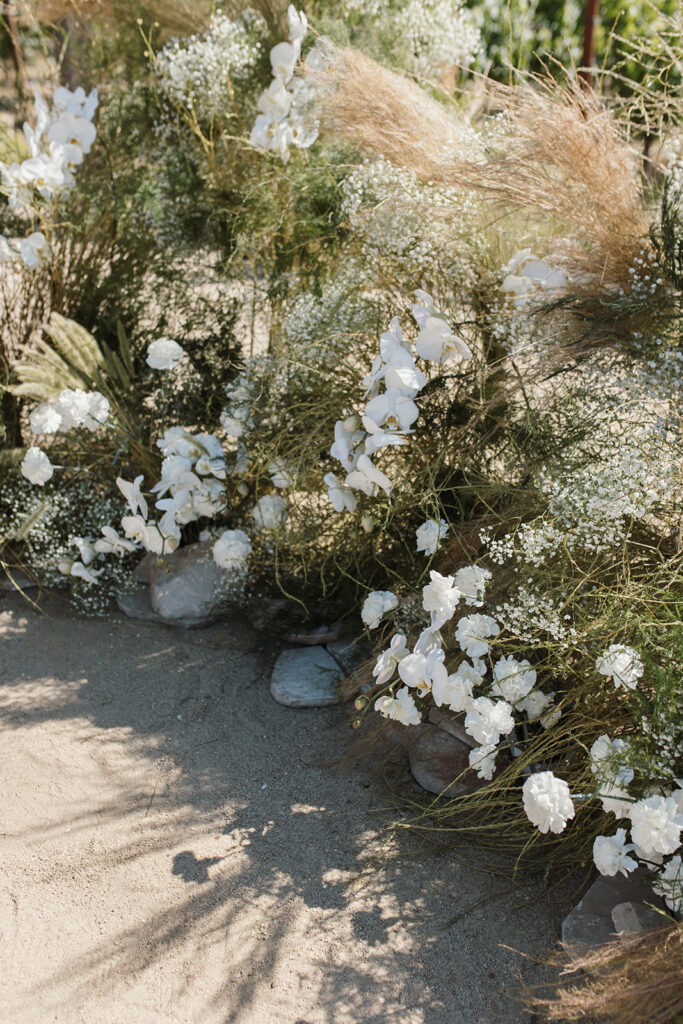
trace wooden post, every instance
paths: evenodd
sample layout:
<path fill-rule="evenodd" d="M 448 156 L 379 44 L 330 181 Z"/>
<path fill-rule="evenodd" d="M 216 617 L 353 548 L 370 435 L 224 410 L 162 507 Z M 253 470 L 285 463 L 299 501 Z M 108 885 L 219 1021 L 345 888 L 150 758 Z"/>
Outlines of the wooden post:
<path fill-rule="evenodd" d="M 584 15 L 584 34 L 581 77 L 588 87 L 593 84 L 595 66 L 595 34 L 599 19 L 600 0 L 586 0 Z"/>

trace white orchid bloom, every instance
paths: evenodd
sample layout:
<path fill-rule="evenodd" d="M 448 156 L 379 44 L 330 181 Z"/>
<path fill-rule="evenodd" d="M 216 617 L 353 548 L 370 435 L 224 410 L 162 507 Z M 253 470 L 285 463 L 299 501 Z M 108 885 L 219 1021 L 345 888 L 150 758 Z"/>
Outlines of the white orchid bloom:
<path fill-rule="evenodd" d="M 139 510 L 144 520 L 148 518 L 148 508 L 147 503 L 141 491 L 140 486 L 145 477 L 141 474 L 131 483 L 124 480 L 120 477 L 116 478 L 116 483 L 122 493 L 134 516 Z"/>
<path fill-rule="evenodd" d="M 454 334 L 445 319 L 440 316 L 429 316 L 420 331 L 416 340 L 416 348 L 419 355 L 426 360 L 439 363 L 443 363 L 459 357 L 468 360 L 472 358 L 472 353 L 468 345 Z"/>
<path fill-rule="evenodd" d="M 147 550 L 155 554 L 164 554 L 171 553 L 176 550 L 180 542 L 180 532 L 177 527 L 173 530 L 164 531 L 154 522 L 149 522 L 146 527 L 143 543 Z"/>
<path fill-rule="evenodd" d="M 317 121 L 313 121 L 298 116 L 292 113 L 289 118 L 288 125 L 290 141 L 295 146 L 300 149 L 306 149 L 313 145 L 317 139 L 319 134 L 319 126 Z"/>
<path fill-rule="evenodd" d="M 414 318 L 419 328 L 422 329 L 430 317 L 434 315 L 435 309 L 435 304 L 431 295 L 421 289 L 415 289 L 414 294 L 417 300 L 417 303 L 411 305 L 411 310 Z"/>
<path fill-rule="evenodd" d="M 258 110 L 269 117 L 275 122 L 282 120 L 289 114 L 292 103 L 292 95 L 285 87 L 281 79 L 275 78 L 267 89 L 261 95 L 257 103 Z"/>
<path fill-rule="evenodd" d="M 146 536 L 147 524 L 146 519 L 139 515 L 134 514 L 121 517 L 121 525 L 126 537 L 135 543 L 144 545 Z"/>
<path fill-rule="evenodd" d="M 328 488 L 328 497 L 334 508 L 338 513 L 346 510 L 350 512 L 354 512 L 357 506 L 357 499 L 352 489 L 343 485 L 334 473 L 329 473 L 324 476 L 324 481 Z"/>
<path fill-rule="evenodd" d="M 347 420 L 339 420 L 335 423 L 334 434 L 335 439 L 330 449 L 330 455 L 342 464 L 345 470 L 349 472 L 355 468 L 361 452 L 359 446 L 365 437 L 365 433 L 349 426 Z"/>
<path fill-rule="evenodd" d="M 294 486 L 294 479 L 285 462 L 280 459 L 276 459 L 269 465 L 268 469 L 273 485 L 279 489 L 286 489 Z"/>
<path fill-rule="evenodd" d="M 441 648 L 437 648 L 426 654 L 415 652 L 406 655 L 398 664 L 398 673 L 403 682 L 409 687 L 416 689 L 420 696 L 425 696 L 431 692 L 433 684 L 442 685 L 447 678 L 448 674 L 444 664 L 445 654 Z"/>
<path fill-rule="evenodd" d="M 373 433 L 383 427 L 390 432 L 409 432 L 412 425 L 419 416 L 419 409 L 413 401 L 395 388 L 389 388 L 386 392 L 373 398 L 367 403 L 363 417 L 363 424 L 369 433 Z"/>
<path fill-rule="evenodd" d="M 90 584 L 97 584 L 97 578 L 103 571 L 103 569 L 97 570 L 89 570 L 81 561 L 74 561 L 71 567 L 69 575 L 73 577 L 79 578 Z"/>
<path fill-rule="evenodd" d="M 38 231 L 32 233 L 28 236 L 19 240 L 19 254 L 25 266 L 29 269 L 36 269 L 44 263 L 48 261 L 50 257 L 50 248 L 45 236 L 42 232 Z"/>
<path fill-rule="evenodd" d="M 48 142 L 70 147 L 73 157 L 69 162 L 76 164 L 82 163 L 83 158 L 90 150 L 97 134 L 95 126 L 86 118 L 65 112 L 48 128 L 47 135 Z"/>
<path fill-rule="evenodd" d="M 136 549 L 136 545 L 132 542 L 121 537 L 115 529 L 109 526 L 103 526 L 101 531 L 103 536 L 95 541 L 94 546 L 95 550 L 99 553 L 106 554 L 113 553 L 121 555 L 127 552 L 131 552 Z"/>
<path fill-rule="evenodd" d="M 400 661 L 409 654 L 407 647 L 405 635 L 398 633 L 392 637 L 389 647 L 378 656 L 373 671 L 373 676 L 375 677 L 377 685 L 383 685 L 391 679 Z"/>
<path fill-rule="evenodd" d="M 70 543 L 78 549 L 82 562 L 86 567 L 97 557 L 97 551 L 91 538 L 77 537 L 72 537 Z"/>
<path fill-rule="evenodd" d="M 379 429 L 376 429 L 367 435 L 365 442 L 364 449 L 366 455 L 371 456 L 377 451 L 389 446 L 401 446 L 408 443 L 403 435 L 391 431 Z"/>
<path fill-rule="evenodd" d="M 270 52 L 270 58 L 273 75 L 276 79 L 280 79 L 283 83 L 287 83 L 293 75 L 298 60 L 300 55 L 301 45 L 300 40 L 289 42 L 282 42 L 275 45 Z"/>
<path fill-rule="evenodd" d="M 389 494 L 393 486 L 391 480 L 383 473 L 373 465 L 369 457 L 363 454 L 358 457 L 356 469 L 348 474 L 345 481 L 345 486 L 362 491 L 369 496 L 374 495 L 378 487 Z"/>
<path fill-rule="evenodd" d="M 291 41 L 301 40 L 305 37 L 308 27 L 308 22 L 304 11 L 297 11 L 294 5 L 290 4 L 288 8 L 287 13 L 289 32 L 289 37 Z"/>
<path fill-rule="evenodd" d="M 156 501 L 156 508 L 164 513 L 160 520 L 159 524 L 161 532 L 170 534 L 174 532 L 178 523 L 183 525 L 188 521 L 186 517 L 191 508 L 190 501 L 190 495 L 188 491 L 178 491 L 173 497 Z"/>

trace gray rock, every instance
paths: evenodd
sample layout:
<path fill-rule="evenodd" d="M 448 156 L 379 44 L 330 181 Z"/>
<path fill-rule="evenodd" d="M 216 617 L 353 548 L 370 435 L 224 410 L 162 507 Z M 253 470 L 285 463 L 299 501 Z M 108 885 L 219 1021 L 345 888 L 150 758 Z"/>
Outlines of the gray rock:
<path fill-rule="evenodd" d="M 347 638 L 343 638 L 326 644 L 326 649 L 348 675 L 355 670 L 367 657 L 367 649 L 366 644 L 362 641 Z"/>
<path fill-rule="evenodd" d="M 164 557 L 160 564 L 157 560 L 150 566 L 150 600 L 152 608 L 167 622 L 193 628 L 212 623 L 216 617 L 216 608 L 221 586 L 226 584 L 229 574 L 224 570 L 219 568 L 214 561 L 211 552 L 212 543 L 195 543 L 182 548 Z"/>
<path fill-rule="evenodd" d="M 153 573 L 158 561 L 157 556 L 148 551 L 134 569 L 132 574 L 134 579 L 139 582 L 149 584 L 151 583 Z"/>
<path fill-rule="evenodd" d="M 317 646 L 329 644 L 339 640 L 341 629 L 339 624 L 329 626 L 325 625 L 314 627 L 304 628 L 285 634 L 285 641 L 304 646 Z"/>
<path fill-rule="evenodd" d="M 320 707 L 339 703 L 341 699 L 339 688 L 343 675 L 341 668 L 323 646 L 284 650 L 279 656 L 273 669 L 271 681 L 271 694 L 278 703 L 286 706 L 299 708 Z"/>
<path fill-rule="evenodd" d="M 453 712 L 443 708 L 431 707 L 428 716 L 429 721 L 440 728 L 444 730 L 466 745 L 471 749 L 477 746 L 476 741 L 465 731 L 464 724 L 464 712 L 457 715 Z"/>
<path fill-rule="evenodd" d="M 429 792 L 452 797 L 469 792 L 484 784 L 469 767 L 469 747 L 443 729 L 429 726 L 408 749 L 410 766 L 414 779 L 421 787 Z"/>
<path fill-rule="evenodd" d="M 119 610 L 129 618 L 152 622 L 163 623 L 164 619 L 152 608 L 150 601 L 149 590 L 147 586 L 138 586 L 135 591 L 117 596 L 117 603 Z"/>
<path fill-rule="evenodd" d="M 577 957 L 612 940 L 617 932 L 631 931 L 635 923 L 638 930 L 661 926 L 664 918 L 645 904 L 663 905 L 662 901 L 654 894 L 650 886 L 643 882 L 644 869 L 625 877 L 621 875 L 613 877 L 599 876 L 581 900 L 565 919 L 562 926 L 562 943 L 570 954 L 574 952 Z"/>
<path fill-rule="evenodd" d="M 617 934 L 634 934 L 662 926 L 663 922 L 662 916 L 642 902 L 636 903 L 629 901 L 615 905 L 612 909 L 611 915 L 615 930 Z"/>

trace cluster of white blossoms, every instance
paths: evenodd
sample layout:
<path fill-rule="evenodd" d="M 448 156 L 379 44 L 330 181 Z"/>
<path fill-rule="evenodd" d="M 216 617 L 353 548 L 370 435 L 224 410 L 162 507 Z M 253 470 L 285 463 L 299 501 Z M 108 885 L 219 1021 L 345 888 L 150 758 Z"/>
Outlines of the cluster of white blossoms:
<path fill-rule="evenodd" d="M 231 96 L 232 90 L 231 79 L 243 77 L 253 69 L 260 57 L 261 45 L 256 36 L 262 34 L 265 27 L 259 19 L 245 15 L 232 19 L 218 10 L 211 17 L 207 31 L 181 39 L 170 40 L 156 56 L 154 66 L 160 89 L 174 105 L 187 106 L 201 121 L 210 121 L 232 107 Z"/>
<path fill-rule="evenodd" d="M 604 875 L 628 874 L 641 864 L 656 872 L 652 887 L 664 897 L 669 907 L 676 912 L 683 910 L 683 878 L 680 849 L 683 826 L 683 788 L 679 779 L 670 787 L 646 787 L 644 796 L 634 797 L 628 789 L 635 783 L 641 793 L 644 787 L 629 764 L 630 742 L 603 733 L 590 748 L 590 767 L 595 779 L 595 790 L 592 796 L 600 800 L 603 810 L 625 824 L 610 835 L 599 835 L 594 840 L 593 855 L 596 868 Z M 542 832 L 561 833 L 576 811 L 567 783 L 548 770 L 531 774 L 523 786 L 523 805 L 529 820 Z M 643 673 L 642 661 L 636 651 L 624 645 L 614 644 L 597 659 L 596 670 L 612 679 L 615 688 L 635 689 Z M 512 691 L 505 692 L 505 679 L 496 682 L 492 692 L 500 691 L 510 701 L 532 683 L 529 672 L 516 675 Z M 630 826 L 630 843 L 626 825 Z"/>
<path fill-rule="evenodd" d="M 415 343 L 415 353 L 410 341 L 404 338 L 398 318 L 393 318 L 388 330 L 380 336 L 380 350 L 362 383 L 367 401 L 360 415 L 351 414 L 335 423 L 335 439 L 329 452 L 341 465 L 346 474 L 343 481 L 333 472 L 324 477 L 331 503 L 337 511 L 356 511 L 358 490 L 371 497 L 381 490 L 390 495 L 393 485 L 389 477 L 373 463 L 373 457 L 385 448 L 405 445 L 420 412 L 414 400 L 427 383 L 427 376 L 416 364 L 416 355 L 426 363 L 442 364 L 451 360 L 472 359 L 472 354 L 466 343 L 453 333 L 445 317 L 436 311 L 432 297 L 421 289 L 414 292 L 418 301 L 410 307 L 419 329 Z"/>
<path fill-rule="evenodd" d="M 37 435 L 48 435 L 58 433 L 65 433 L 74 429 L 84 429 L 92 432 L 105 424 L 109 416 L 110 407 L 107 398 L 98 392 L 86 392 L 81 389 L 64 389 L 56 399 L 41 403 L 32 410 L 29 417 L 30 430 Z M 47 454 L 39 446 L 30 446 L 20 465 L 21 474 L 32 484 L 42 486 L 53 477 L 54 469 Z"/>
<path fill-rule="evenodd" d="M 444 71 L 455 65 L 466 68 L 471 65 L 481 46 L 481 36 L 470 13 L 461 0 L 407 0 L 391 10 L 389 16 L 402 41 L 410 50 L 414 70 L 426 75 Z"/>
<path fill-rule="evenodd" d="M 617 829 L 613 836 L 596 836 L 593 851 L 595 866 L 604 875 L 629 874 L 641 862 L 657 873 L 653 883 L 654 890 L 664 896 L 669 907 L 676 912 L 683 910 L 683 875 L 681 871 L 680 845 L 683 828 L 683 790 L 680 779 L 670 788 L 649 791 L 649 795 L 637 799 L 630 795 L 628 787 L 636 781 L 635 772 L 628 764 L 629 743 L 619 738 L 612 739 L 605 733 L 595 741 L 590 751 L 591 769 L 596 778 L 597 795 L 605 812 L 613 814 L 619 820 L 630 823 L 630 844 L 627 840 L 627 827 Z"/>
<path fill-rule="evenodd" d="M 89 152 L 96 137 L 96 130 L 93 120 L 98 104 L 98 90 L 94 89 L 87 95 L 80 86 L 74 92 L 60 85 L 53 93 L 52 106 L 48 106 L 39 94 L 35 93 L 35 127 L 25 122 L 23 129 L 30 156 L 20 163 L 0 164 L 1 189 L 7 196 L 9 208 L 20 216 L 34 219 L 40 205 L 38 197 L 44 202 L 50 202 L 75 183 L 74 172 Z M 20 263 L 29 270 L 35 270 L 50 258 L 49 244 L 42 231 L 34 231 L 24 238 L 8 239 L 0 234 L 0 263 Z"/>
<path fill-rule="evenodd" d="M 97 391 L 88 392 L 78 389 L 65 389 L 54 399 L 41 403 L 33 409 L 29 417 L 30 430 L 37 435 L 46 435 L 58 433 L 64 433 L 77 428 L 93 431 L 105 424 L 109 416 L 110 407 L 108 399 Z"/>
<path fill-rule="evenodd" d="M 544 261 L 537 259 L 529 248 L 516 252 L 503 269 L 505 276 L 500 289 L 512 299 L 513 304 L 517 307 L 527 306 L 532 299 L 547 291 L 556 294 L 567 287 L 567 276 L 564 271 L 555 269 Z"/>
<path fill-rule="evenodd" d="M 70 543 L 79 552 L 80 560 L 64 556 L 58 560 L 58 570 L 64 575 L 80 579 L 89 584 L 98 584 L 98 577 L 103 573 L 103 568 L 98 568 L 107 555 L 114 554 L 120 557 L 125 554 L 136 550 L 136 544 L 119 535 L 117 531 L 109 526 L 102 526 L 102 537 L 96 539 L 91 537 L 72 537 Z"/>
<path fill-rule="evenodd" d="M 422 606 L 430 616 L 430 623 L 420 634 L 411 651 L 404 634 L 396 633 L 385 650 L 378 656 L 373 672 L 377 684 L 388 690 L 376 699 L 374 707 L 380 714 L 406 725 L 420 724 L 426 702 L 464 716 L 464 729 L 478 745 L 471 751 L 470 764 L 480 778 L 491 780 L 496 768 L 496 756 L 519 722 L 538 721 L 543 728 L 550 728 L 559 718 L 559 709 L 552 706 L 554 694 L 547 694 L 538 688 L 536 672 L 527 660 L 518 660 L 511 655 L 493 660 L 490 649 L 501 631 L 498 622 L 486 613 L 474 612 L 461 615 L 452 632 L 452 638 L 464 656 L 452 672 L 446 667 L 445 628 L 453 619 L 461 602 L 472 607 L 482 607 L 490 572 L 476 565 L 460 568 L 452 577 L 431 570 L 429 583 L 422 588 Z M 373 592 L 366 598 L 362 617 L 369 628 L 377 628 L 385 613 L 397 607 L 397 597 L 389 592 Z"/>
<path fill-rule="evenodd" d="M 256 118 L 250 137 L 251 145 L 264 152 L 275 152 L 284 163 L 288 163 L 290 146 L 304 149 L 310 147 L 318 138 L 318 125 L 305 117 L 305 110 L 310 105 L 313 93 L 310 83 L 300 78 L 294 78 L 295 69 L 300 57 L 302 44 L 308 29 L 307 16 L 290 4 L 287 13 L 289 29 L 289 40 L 279 43 L 271 49 L 270 58 L 273 76 L 271 84 L 260 96 L 257 105 L 260 112 Z M 316 45 L 306 58 L 307 64 L 313 71 L 324 65 L 324 50 Z"/>
<path fill-rule="evenodd" d="M 477 222 L 480 200 L 464 190 L 420 181 L 413 172 L 393 165 L 383 157 L 366 161 L 349 172 L 341 183 L 342 214 L 348 217 L 358 242 L 365 267 L 385 273 L 388 265 L 395 265 L 398 271 L 407 277 L 447 275 L 465 287 L 475 282 L 485 243 L 484 235 L 471 227 Z M 459 151 L 470 160 L 482 145 L 480 136 L 468 127 L 464 129 Z"/>

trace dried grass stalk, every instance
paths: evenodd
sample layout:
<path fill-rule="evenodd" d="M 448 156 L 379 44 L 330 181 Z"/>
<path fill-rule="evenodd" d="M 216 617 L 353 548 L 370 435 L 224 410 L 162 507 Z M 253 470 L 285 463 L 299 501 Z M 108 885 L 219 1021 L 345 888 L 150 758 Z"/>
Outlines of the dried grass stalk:
<path fill-rule="evenodd" d="M 632 938 L 616 940 L 588 953 L 564 969 L 563 975 L 583 973 L 574 984 L 560 981 L 554 998 L 540 997 L 525 992 L 525 1004 L 544 1020 L 566 1024 L 576 1021 L 617 1022 L 621 1024 L 679 1024 L 683 1019 L 683 926 L 672 922 L 669 926 Z"/>
<path fill-rule="evenodd" d="M 520 209 L 537 222 L 543 235 L 558 238 L 551 255 L 568 271 L 577 292 L 595 293 L 596 284 L 609 293 L 632 285 L 629 269 L 641 251 L 651 252 L 648 231 L 650 220 L 642 189 L 638 154 L 623 137 L 614 118 L 601 102 L 599 95 L 568 79 L 560 84 L 549 77 L 537 77 L 515 86 L 488 85 L 490 104 L 504 116 L 505 130 L 485 141 L 483 151 L 469 152 L 463 144 L 465 123 L 409 80 L 350 50 L 335 50 L 331 67 L 322 77 L 329 90 L 324 102 L 324 122 L 328 130 L 415 173 L 420 180 L 472 190 L 508 212 Z"/>
<path fill-rule="evenodd" d="M 385 68 L 355 50 L 334 48 L 330 69 L 315 76 L 324 85 L 323 122 L 327 130 L 414 172 L 421 180 L 440 180 L 444 174 L 446 155 L 461 143 L 463 125 L 448 113 L 446 109 L 410 80 Z"/>

